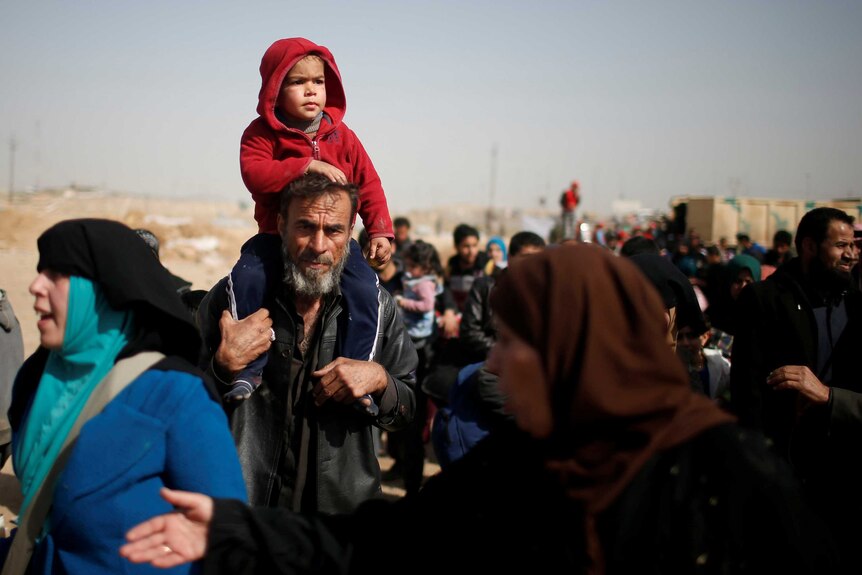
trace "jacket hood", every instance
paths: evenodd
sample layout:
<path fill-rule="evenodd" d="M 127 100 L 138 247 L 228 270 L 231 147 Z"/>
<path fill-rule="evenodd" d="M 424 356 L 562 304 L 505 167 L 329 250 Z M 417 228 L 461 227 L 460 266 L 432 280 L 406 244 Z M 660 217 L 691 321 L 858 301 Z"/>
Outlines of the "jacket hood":
<path fill-rule="evenodd" d="M 334 126 L 340 124 L 346 111 L 346 100 L 340 75 L 331 52 L 326 48 L 303 38 L 289 38 L 276 41 L 268 48 L 263 57 L 260 66 L 262 82 L 257 109 L 258 113 L 274 131 L 282 131 L 287 128 L 275 117 L 275 106 L 282 83 L 289 70 L 301 59 L 310 54 L 319 55 L 324 62 L 327 99 L 324 109 Z"/>

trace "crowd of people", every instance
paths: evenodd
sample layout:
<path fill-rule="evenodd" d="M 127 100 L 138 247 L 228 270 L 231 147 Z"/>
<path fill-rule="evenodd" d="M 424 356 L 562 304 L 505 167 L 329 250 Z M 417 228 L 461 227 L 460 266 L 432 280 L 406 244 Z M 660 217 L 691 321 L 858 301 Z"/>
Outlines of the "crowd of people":
<path fill-rule="evenodd" d="M 393 566 L 412 571 L 570 571 L 580 573 L 853 573 L 862 565 L 858 548 L 862 463 L 853 456 L 862 427 L 862 386 L 854 358 L 862 337 L 862 294 L 853 217 L 832 208 L 814 208 L 766 251 L 741 233 L 736 248 L 704 245 L 694 229 L 673 238 L 656 233 L 622 234 L 601 227 L 593 238 L 573 235 L 573 212 L 563 223 L 567 232 L 554 243 L 529 230 L 487 238 L 466 222 L 452 230 L 452 256 L 444 263 L 433 243 L 411 236 L 409 219 L 390 217 L 380 180 L 357 136 L 342 123 L 347 100 L 330 50 L 300 37 L 276 41 L 262 58 L 258 116 L 243 133 L 240 160 L 243 178 L 253 197 L 259 232 L 244 245 L 238 262 L 210 291 L 196 294 L 161 265 L 153 235 L 110 220 L 68 220 L 48 228 L 38 239 L 39 261 L 31 287 L 41 345 L 16 371 L 3 449 L 10 452 L 24 498 L 16 531 L 0 543 L 1 575 L 142 573 L 164 568 L 207 573 L 364 573 Z M 407 494 L 396 502 L 381 499 L 380 438 L 383 433 Z M 21 352 L 4 342 L 21 340 L 16 319 L 0 296 L 3 357 L 19 364 Z M 430 442 L 443 471 L 426 480 L 422 466 Z M 365 228 L 354 240 L 357 215 Z"/>

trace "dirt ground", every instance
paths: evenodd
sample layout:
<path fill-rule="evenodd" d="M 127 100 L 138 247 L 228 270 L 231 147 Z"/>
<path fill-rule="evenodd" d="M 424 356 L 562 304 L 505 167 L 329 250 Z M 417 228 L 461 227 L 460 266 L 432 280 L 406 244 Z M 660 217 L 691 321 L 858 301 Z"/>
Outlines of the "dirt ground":
<path fill-rule="evenodd" d="M 28 291 L 28 286 L 35 276 L 38 259 L 37 238 L 44 230 L 63 219 L 86 217 L 115 219 L 135 228 L 147 228 L 160 239 L 162 263 L 175 274 L 192 282 L 192 289 L 208 289 L 229 272 L 238 255 L 242 243 L 257 231 L 251 207 L 234 202 L 118 196 L 94 192 L 68 190 L 64 192 L 18 195 L 10 202 L 8 198 L 0 198 L 0 288 L 5 290 L 20 322 L 24 341 L 25 357 L 38 348 L 38 333 L 32 308 L 33 300 Z M 9 518 L 16 516 L 20 500 L 20 492 L 9 462 L 0 473 L 0 510 L 9 528 Z M 391 497 L 403 496 L 400 481 L 384 484 L 384 493 Z M 426 464 L 426 477 L 436 472 L 439 467 L 433 462 Z M 392 464 L 391 458 L 381 457 L 381 468 L 385 470 Z"/>

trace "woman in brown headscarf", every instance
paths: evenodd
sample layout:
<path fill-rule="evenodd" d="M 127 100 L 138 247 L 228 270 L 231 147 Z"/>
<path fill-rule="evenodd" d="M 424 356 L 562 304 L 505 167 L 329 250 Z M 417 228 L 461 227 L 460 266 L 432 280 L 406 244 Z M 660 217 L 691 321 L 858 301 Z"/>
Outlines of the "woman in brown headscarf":
<path fill-rule="evenodd" d="M 501 278 L 491 300 L 501 330 L 488 367 L 497 371 L 518 428 L 498 430 L 428 483 L 416 498 L 396 502 L 368 501 L 349 517 L 307 517 L 280 510 L 250 509 L 238 503 L 179 492 L 165 493 L 166 499 L 186 512 L 157 517 L 133 530 L 122 553 L 131 559 L 169 567 L 178 556 L 196 560 L 205 554 L 205 572 L 226 573 L 243 568 L 248 572 L 370 572 L 384 565 L 421 573 L 462 572 L 686 573 L 691 572 L 829 572 L 831 546 L 818 535 L 817 521 L 808 516 L 788 469 L 770 455 L 758 436 L 741 434 L 729 416 L 689 389 L 685 372 L 665 342 L 663 304 L 648 281 L 632 263 L 590 246 L 566 246 L 514 262 Z M 164 544 L 174 550 L 167 560 L 160 555 Z"/>

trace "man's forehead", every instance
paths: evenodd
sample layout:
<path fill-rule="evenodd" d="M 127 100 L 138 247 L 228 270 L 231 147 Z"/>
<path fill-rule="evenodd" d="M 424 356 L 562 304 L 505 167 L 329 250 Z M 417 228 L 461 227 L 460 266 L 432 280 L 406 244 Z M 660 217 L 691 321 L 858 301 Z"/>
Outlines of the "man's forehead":
<path fill-rule="evenodd" d="M 338 191 L 328 192 L 320 196 L 309 198 L 298 197 L 292 199 L 289 208 L 289 213 L 295 218 L 320 217 L 318 216 L 325 215 L 331 218 L 337 218 L 342 217 L 349 220 L 351 206 L 349 197 L 346 191 Z"/>
<path fill-rule="evenodd" d="M 852 241 L 854 233 L 853 227 L 840 220 L 832 220 L 827 230 L 827 238 L 832 239 L 843 239 Z"/>

